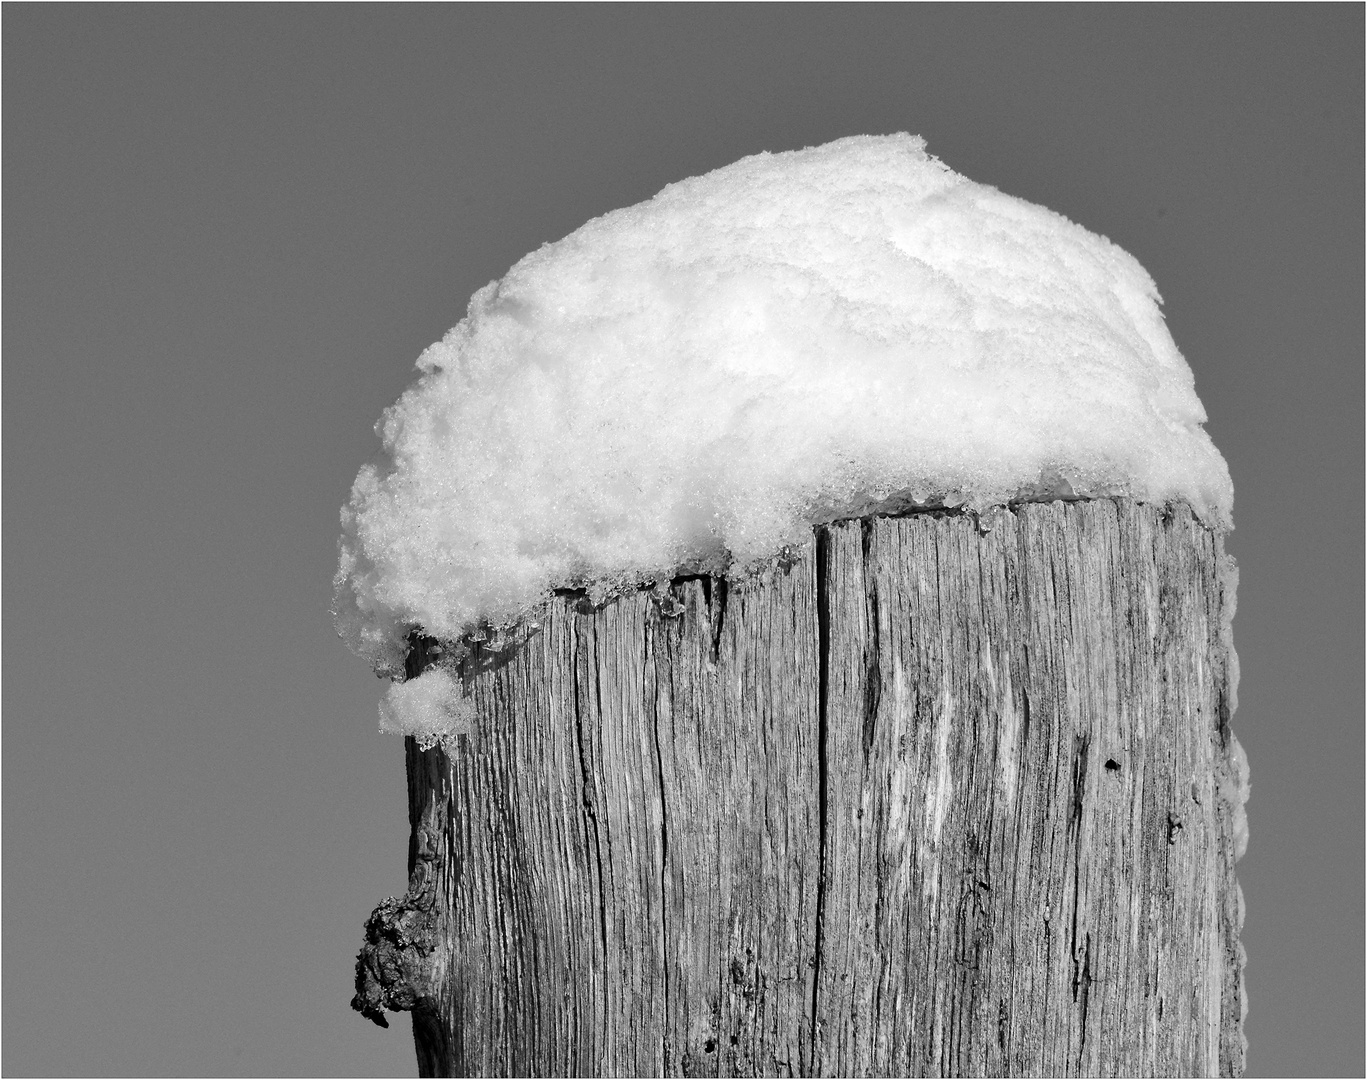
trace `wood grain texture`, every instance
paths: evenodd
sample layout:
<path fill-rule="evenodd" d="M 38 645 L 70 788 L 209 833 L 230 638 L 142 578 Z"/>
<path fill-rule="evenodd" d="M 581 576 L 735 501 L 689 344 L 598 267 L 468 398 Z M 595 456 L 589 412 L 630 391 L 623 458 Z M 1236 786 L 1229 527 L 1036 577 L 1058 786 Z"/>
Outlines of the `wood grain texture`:
<path fill-rule="evenodd" d="M 480 717 L 476 733 L 424 752 L 409 740 L 410 892 L 376 909 L 358 965 L 357 1009 L 381 1020 L 385 1009 L 412 1010 L 421 1074 L 614 1075 L 1238 1075 L 1243 1071 L 1241 922 L 1229 788 L 1229 659 L 1221 634 L 1222 544 L 1185 509 L 1103 501 L 1025 505 L 983 520 L 951 513 L 871 518 L 823 526 L 789 564 L 743 584 L 694 576 L 592 608 L 579 596 L 557 596 L 505 651 L 476 648 L 460 665 Z M 410 656 L 410 675 L 435 659 L 428 638 Z"/>

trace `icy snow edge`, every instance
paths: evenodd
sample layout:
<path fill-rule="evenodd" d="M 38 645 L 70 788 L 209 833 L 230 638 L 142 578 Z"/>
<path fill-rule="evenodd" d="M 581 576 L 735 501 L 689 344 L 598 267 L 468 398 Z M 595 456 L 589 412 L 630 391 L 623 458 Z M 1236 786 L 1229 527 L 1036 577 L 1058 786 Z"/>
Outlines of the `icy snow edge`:
<path fill-rule="evenodd" d="M 344 509 L 334 611 L 341 636 L 382 673 L 399 674 L 409 629 L 454 639 L 478 622 L 511 622 L 556 587 L 591 585 L 598 593 L 690 569 L 744 569 L 804 539 L 813 524 L 881 505 L 942 503 L 976 510 L 1050 492 L 1187 502 L 1216 529 L 1231 528 L 1232 488 L 1227 466 L 1207 435 L 1191 372 L 1166 329 L 1153 281 L 1125 251 L 1048 210 L 967 180 L 927 153 L 922 138 L 903 135 L 849 138 L 803 151 L 757 155 L 666 188 L 646 203 L 609 213 L 529 255 L 472 297 L 466 317 L 416 361 L 422 375 L 377 424 L 384 453 L 361 470 Z"/>

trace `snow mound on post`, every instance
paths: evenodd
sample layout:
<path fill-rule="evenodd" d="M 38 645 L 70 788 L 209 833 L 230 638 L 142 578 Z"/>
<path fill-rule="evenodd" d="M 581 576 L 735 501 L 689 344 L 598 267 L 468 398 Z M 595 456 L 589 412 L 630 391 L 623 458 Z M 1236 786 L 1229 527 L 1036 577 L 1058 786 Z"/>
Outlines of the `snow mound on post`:
<path fill-rule="evenodd" d="M 605 215 L 530 254 L 471 298 L 466 318 L 417 360 L 422 375 L 377 424 L 385 454 L 361 470 L 344 511 L 336 607 L 339 631 L 381 671 L 398 671 L 405 633 L 416 625 L 441 638 L 515 618 L 555 587 L 591 585 L 597 592 L 690 569 L 742 568 L 805 540 L 813 523 L 874 509 L 942 504 L 979 510 L 1023 497 L 1123 495 L 1153 501 L 1186 500 L 1215 527 L 1230 527 L 1232 489 L 1227 467 L 1206 433 L 1192 374 L 1166 328 L 1152 279 L 1125 251 L 1052 212 L 961 177 L 926 152 L 923 139 L 905 135 L 850 138 L 799 152 L 759 155 L 668 187 L 644 203 Z"/>

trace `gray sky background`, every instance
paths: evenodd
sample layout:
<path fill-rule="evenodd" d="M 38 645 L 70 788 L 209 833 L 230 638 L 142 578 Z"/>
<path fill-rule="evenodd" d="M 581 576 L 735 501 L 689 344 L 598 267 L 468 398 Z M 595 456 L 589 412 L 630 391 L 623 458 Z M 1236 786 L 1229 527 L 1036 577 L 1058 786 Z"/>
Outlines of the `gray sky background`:
<path fill-rule="evenodd" d="M 364 918 L 382 897 L 404 891 L 407 831 L 402 742 L 376 733 L 379 681 L 335 639 L 328 612 L 340 506 L 359 465 L 378 449 L 371 425 L 409 382 L 416 355 L 462 316 L 469 295 L 532 249 L 600 214 L 756 151 L 800 148 L 850 134 L 912 131 L 957 172 L 1052 208 L 1129 249 L 1153 274 L 1236 484 L 1234 551 L 1243 567 L 1235 632 L 1244 672 L 1235 726 L 1252 762 L 1251 843 L 1239 870 L 1247 900 L 1250 1074 L 1364 1072 L 1364 269 L 1364 7 L 707 7 L 7 6 L 3 10 L 3 1071 L 15 1074 L 409 1074 L 415 1069 L 407 1020 L 383 1032 L 347 1009 Z"/>

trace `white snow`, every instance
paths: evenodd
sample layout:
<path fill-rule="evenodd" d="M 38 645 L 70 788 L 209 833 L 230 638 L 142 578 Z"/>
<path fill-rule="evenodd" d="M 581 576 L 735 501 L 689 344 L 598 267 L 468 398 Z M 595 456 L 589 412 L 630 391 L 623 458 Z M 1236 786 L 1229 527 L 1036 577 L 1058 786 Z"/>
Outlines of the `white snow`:
<path fill-rule="evenodd" d="M 1246 854 L 1248 840 L 1248 826 L 1246 806 L 1251 794 L 1251 788 L 1247 755 L 1237 738 L 1231 734 L 1226 774 L 1221 783 L 1220 795 L 1230 807 L 1232 813 L 1236 862 Z"/>
<path fill-rule="evenodd" d="M 1238 710 L 1238 693 L 1241 671 L 1237 651 L 1233 641 L 1233 622 L 1237 608 L 1237 591 L 1239 579 L 1239 569 L 1234 556 L 1222 553 L 1218 569 L 1221 594 L 1221 609 L 1220 640 L 1227 657 L 1227 686 L 1230 703 L 1229 707 L 1231 715 Z"/>
<path fill-rule="evenodd" d="M 691 569 L 739 571 L 809 537 L 812 523 L 871 510 L 940 503 L 980 510 L 1024 497 L 1125 495 L 1151 501 L 1184 500 L 1218 529 L 1231 525 L 1232 487 L 1225 463 L 1205 432 L 1192 374 L 1165 327 L 1155 286 L 1141 266 L 1117 246 L 1048 210 L 962 178 L 926 152 L 922 139 L 903 135 L 850 138 L 799 152 L 759 155 L 671 186 L 644 203 L 605 215 L 530 254 L 471 298 L 466 318 L 418 358 L 419 379 L 377 424 L 384 454 L 360 471 L 344 513 L 335 607 L 339 632 L 383 673 L 400 672 L 405 634 L 416 625 L 441 638 L 516 619 L 556 586 L 589 586 L 597 593 Z M 391 724 L 404 728 L 403 708 L 391 702 Z"/>
<path fill-rule="evenodd" d="M 1226 686 L 1231 717 L 1237 710 L 1240 675 L 1239 658 L 1233 640 L 1232 624 L 1236 613 L 1239 569 L 1235 558 L 1222 552 L 1219 565 L 1219 576 L 1221 595 L 1221 614 L 1219 638 L 1226 655 Z M 1244 856 L 1248 842 L 1248 823 L 1246 807 L 1251 791 L 1247 754 L 1231 732 L 1227 766 L 1221 785 L 1221 795 L 1229 805 L 1232 813 L 1236 862 Z M 1240 925 L 1242 925 L 1242 895 L 1240 891 Z"/>
<path fill-rule="evenodd" d="M 460 683 L 443 667 L 435 666 L 426 668 L 417 678 L 391 683 L 379 707 L 381 732 L 415 736 L 424 750 L 449 736 L 470 732 L 475 718 L 474 706 L 463 694 Z"/>

